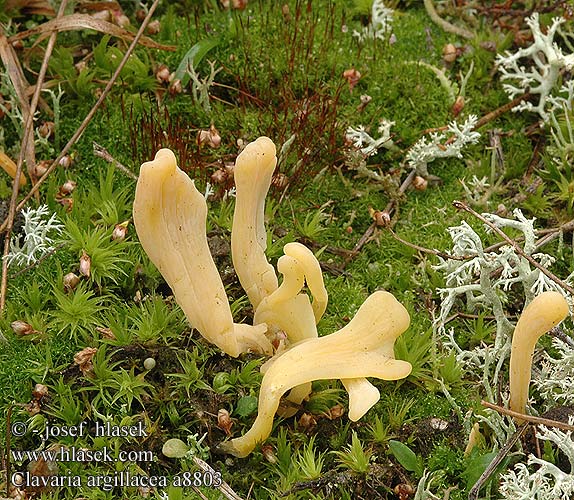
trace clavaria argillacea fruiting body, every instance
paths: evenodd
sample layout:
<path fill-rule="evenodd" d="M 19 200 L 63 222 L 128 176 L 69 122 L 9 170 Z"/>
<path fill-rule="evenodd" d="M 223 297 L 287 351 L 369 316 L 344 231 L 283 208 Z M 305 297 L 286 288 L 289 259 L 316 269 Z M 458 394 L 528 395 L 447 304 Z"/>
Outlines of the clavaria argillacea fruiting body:
<path fill-rule="evenodd" d="M 510 361 L 510 400 L 509 405 L 512 410 L 521 413 L 525 412 L 531 375 L 532 359 L 536 343 L 540 337 L 563 320 L 568 314 L 568 305 L 563 295 L 555 291 L 546 291 L 536 297 L 524 310 L 517 323 L 513 334 Z M 522 419 L 515 419 L 520 423 Z"/>
<path fill-rule="evenodd" d="M 326 309 L 328 298 L 319 263 L 313 253 L 302 244 L 295 242 L 287 244 L 276 268 L 283 277 L 281 284 L 265 254 L 267 238 L 264 221 L 265 200 L 276 164 L 275 147 L 270 139 L 262 137 L 248 145 L 237 158 L 234 173 L 236 188 L 236 203 L 232 233 L 232 257 L 238 278 L 255 310 L 253 325 L 234 323 L 224 287 L 208 248 L 206 232 L 207 202 L 188 176 L 177 167 L 175 157 L 169 149 L 160 150 L 153 161 L 142 164 L 134 204 L 134 223 L 143 248 L 165 278 L 190 323 L 205 338 L 233 357 L 248 351 L 269 355 L 273 354 L 273 344 L 278 345 L 276 352 L 262 367 L 264 374 L 259 400 L 259 414 L 253 428 L 244 437 L 233 440 L 222 447 L 227 451 L 243 458 L 269 435 L 282 395 L 299 404 L 310 394 L 312 381 L 324 379 L 340 379 L 349 393 L 349 415 L 352 420 L 360 419 L 380 398 L 379 391 L 365 377 L 395 380 L 408 376 L 411 370 L 409 362 L 394 360 L 394 340 L 408 327 L 410 319 L 406 310 L 389 292 L 376 292 L 369 297 L 348 325 L 336 333 L 319 338 L 316 326 Z"/>

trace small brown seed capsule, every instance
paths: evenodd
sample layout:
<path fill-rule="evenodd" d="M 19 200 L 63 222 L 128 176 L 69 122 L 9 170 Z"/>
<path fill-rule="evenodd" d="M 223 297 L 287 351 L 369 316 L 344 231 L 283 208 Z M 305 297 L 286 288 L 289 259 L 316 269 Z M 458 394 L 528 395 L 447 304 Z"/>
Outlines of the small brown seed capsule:
<path fill-rule="evenodd" d="M 65 197 L 67 198 L 62 198 L 56 199 L 57 202 L 65 208 L 66 212 L 70 212 L 73 208 L 74 201 L 73 198 Z"/>
<path fill-rule="evenodd" d="M 384 227 L 388 226 L 390 223 L 391 219 L 390 214 L 386 211 L 378 211 L 378 210 L 373 212 L 373 218 L 377 226 Z"/>
<path fill-rule="evenodd" d="M 149 23 L 146 30 L 148 34 L 153 35 L 154 35 L 160 32 L 161 26 L 160 21 L 158 20 L 154 20 Z"/>
<path fill-rule="evenodd" d="M 329 410 L 329 418 L 332 420 L 342 417 L 345 411 L 345 409 L 340 405 L 338 404 L 334 406 Z"/>
<path fill-rule="evenodd" d="M 50 121 L 47 121 L 43 123 L 38 127 L 38 132 L 40 136 L 44 138 L 48 138 L 53 137 L 55 130 L 55 126 L 54 122 Z"/>
<path fill-rule="evenodd" d="M 231 429 L 233 422 L 228 411 L 224 409 L 219 409 L 217 415 L 218 427 L 225 432 L 228 437 L 231 436 Z"/>
<path fill-rule="evenodd" d="M 456 99 L 451 109 L 453 116 L 458 116 L 462 110 L 463 110 L 465 105 L 465 101 L 464 96 L 459 95 Z"/>
<path fill-rule="evenodd" d="M 80 279 L 75 273 L 71 272 L 66 274 L 63 278 L 63 283 L 64 291 L 68 292 L 72 291 L 76 288 L 80 281 Z"/>
<path fill-rule="evenodd" d="M 34 174 L 36 178 L 39 178 L 43 176 L 52 162 L 48 160 L 42 160 L 38 162 L 37 162 L 35 166 L 34 167 Z"/>
<path fill-rule="evenodd" d="M 446 44 L 443 48 L 443 60 L 447 63 L 452 63 L 456 60 L 457 56 L 457 51 L 456 47 L 452 44 Z"/>
<path fill-rule="evenodd" d="M 221 143 L 221 137 L 218 131 L 214 125 L 211 125 L 208 130 L 200 130 L 198 136 L 198 141 L 199 145 L 207 144 L 209 146 L 213 148 L 218 148 Z"/>
<path fill-rule="evenodd" d="M 128 227 L 129 221 L 125 221 L 125 222 L 118 224 L 115 225 L 112 235 L 112 240 L 119 241 L 123 241 L 125 238 L 127 234 Z"/>
<path fill-rule="evenodd" d="M 20 320 L 16 320 L 11 323 L 11 327 L 16 335 L 17 335 L 23 336 L 31 334 L 36 332 L 35 331 L 33 327 L 28 323 L 24 321 Z"/>
<path fill-rule="evenodd" d="M 412 182 L 412 186 L 417 190 L 419 191 L 423 191 L 427 189 L 428 185 L 428 181 L 424 178 L 420 176 L 415 176 Z"/>
<path fill-rule="evenodd" d="M 60 188 L 59 192 L 63 195 L 68 195 L 72 193 L 75 189 L 77 187 L 77 183 L 76 182 L 71 180 L 67 180 Z"/>
<path fill-rule="evenodd" d="M 414 488 L 410 485 L 405 483 L 402 483 L 397 485 L 394 489 L 394 493 L 398 496 L 399 500 L 407 500 L 412 497 L 415 493 L 416 492 Z"/>
<path fill-rule="evenodd" d="M 223 184 L 227 179 L 227 175 L 226 171 L 222 169 L 218 169 L 210 176 L 211 182 L 214 184 Z"/>
<path fill-rule="evenodd" d="M 170 71 L 168 67 L 164 64 L 161 64 L 157 69 L 155 73 L 156 79 L 160 84 L 168 84 L 170 80 Z"/>
<path fill-rule="evenodd" d="M 88 278 L 90 277 L 91 269 L 91 259 L 89 255 L 84 251 L 82 251 L 82 257 L 81 255 L 79 266 L 79 270 L 80 274 Z"/>
<path fill-rule="evenodd" d="M 73 159 L 71 155 L 65 155 L 60 159 L 59 164 L 60 165 L 64 168 L 68 168 L 72 165 L 73 161 Z"/>
<path fill-rule="evenodd" d="M 181 80 L 177 79 L 170 79 L 172 80 L 169 86 L 168 90 L 171 95 L 177 95 L 182 93 L 183 92 L 183 88 L 181 82 Z"/>
<path fill-rule="evenodd" d="M 313 427 L 316 426 L 317 422 L 314 416 L 309 413 L 303 413 L 300 418 L 298 422 L 299 426 L 304 430 L 308 430 Z"/>
<path fill-rule="evenodd" d="M 97 348 L 90 347 L 86 347 L 74 355 L 74 363 L 78 365 L 83 374 L 85 375 L 93 371 L 93 365 L 92 360 L 97 351 Z"/>
<path fill-rule="evenodd" d="M 37 384 L 36 384 L 32 392 L 32 396 L 36 399 L 41 399 L 47 396 L 48 396 L 49 391 L 47 386 L 39 383 Z"/>
<path fill-rule="evenodd" d="M 264 457 L 269 463 L 274 464 L 277 462 L 277 459 L 272 446 L 270 445 L 262 445 L 261 447 L 261 451 Z"/>

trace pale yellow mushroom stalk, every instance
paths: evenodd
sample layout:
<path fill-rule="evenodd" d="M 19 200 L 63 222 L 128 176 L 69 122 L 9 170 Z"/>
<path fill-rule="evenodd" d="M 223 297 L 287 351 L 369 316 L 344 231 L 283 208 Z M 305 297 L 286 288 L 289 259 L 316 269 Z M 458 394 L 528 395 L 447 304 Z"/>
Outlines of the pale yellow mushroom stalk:
<path fill-rule="evenodd" d="M 270 354 L 273 348 L 265 336 L 266 325 L 251 326 L 234 324 L 224 287 L 209 250 L 206 235 L 207 204 L 203 196 L 196 188 L 193 181 L 177 167 L 175 155 L 168 149 L 160 149 L 153 160 L 142 165 L 137 185 L 133 210 L 134 224 L 143 248 L 170 286 L 178 303 L 189 321 L 203 337 L 234 357 L 248 350 Z"/>
<path fill-rule="evenodd" d="M 265 199 L 270 186 L 273 173 L 277 162 L 275 145 L 268 137 L 260 137 L 256 141 L 249 143 L 237 158 L 234 170 L 234 178 L 236 190 L 236 197 L 231 240 L 232 258 L 235 270 L 241 284 L 254 308 L 258 307 L 261 301 L 277 289 L 278 281 L 273 266 L 268 263 L 265 253 L 267 240 L 264 217 L 265 213 Z"/>
<path fill-rule="evenodd" d="M 553 291 L 547 291 L 535 297 L 522 313 L 516 325 L 512 340 L 510 363 L 510 400 L 509 405 L 511 410 L 524 414 L 528 398 L 529 386 L 531 378 L 531 369 L 532 359 L 536 343 L 540 336 L 547 332 L 563 320 L 568 314 L 568 304 L 561 293 Z M 521 418 L 516 420 L 518 424 L 522 422 Z"/>
<path fill-rule="evenodd" d="M 253 324 L 264 322 L 272 329 L 278 329 L 285 332 L 291 344 L 318 337 L 316 326 L 326 310 L 328 298 L 319 262 L 311 250 L 299 243 L 293 242 L 284 246 L 284 255 L 278 260 L 277 269 L 283 276 L 283 281 L 277 290 L 263 299 L 256 311 Z M 342 383 L 349 394 L 349 418 L 353 421 L 360 419 L 380 398 L 379 390 L 364 378 L 359 379 L 343 379 Z M 309 382 L 291 390 L 286 399 L 298 406 L 311 393 L 311 383 Z M 262 366 L 262 373 L 266 372 L 271 365 L 282 354 L 281 352 Z M 278 412 L 284 417 L 292 416 L 297 409 L 289 408 Z M 307 294 L 301 292 L 306 283 L 313 300 L 312 305 Z"/>
<path fill-rule="evenodd" d="M 282 354 L 265 372 L 260 391 L 257 417 L 251 429 L 243 436 L 221 445 L 224 451 L 239 457 L 245 457 L 261 442 L 268 437 L 272 429 L 273 419 L 282 396 L 290 389 L 315 380 L 328 379 L 353 379 L 365 377 L 373 377 L 386 380 L 397 380 L 408 376 L 412 368 L 409 362 L 394 359 L 393 348 L 396 338 L 409 327 L 410 319 L 408 312 L 390 293 L 379 291 L 369 296 L 349 324 L 334 334 L 319 338 L 304 341 Z"/>

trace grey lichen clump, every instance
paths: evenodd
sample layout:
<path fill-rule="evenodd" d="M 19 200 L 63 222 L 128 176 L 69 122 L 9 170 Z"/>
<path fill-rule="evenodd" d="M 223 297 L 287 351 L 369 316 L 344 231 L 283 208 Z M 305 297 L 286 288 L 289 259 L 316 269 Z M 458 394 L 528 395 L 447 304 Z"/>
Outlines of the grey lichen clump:
<path fill-rule="evenodd" d="M 541 425 L 536 435 L 538 439 L 552 443 L 567 457 L 571 473 L 566 473 L 555 465 L 533 455 L 529 455 L 527 465 L 520 463 L 516 465 L 514 469 L 502 475 L 500 492 L 506 500 L 526 499 L 531 500 L 572 500 L 574 493 L 574 442 L 572 438 L 572 431 L 565 432 L 558 429 L 550 429 L 545 426 Z M 570 417 L 569 424 L 574 425 L 574 417 Z M 528 466 L 533 467 L 532 473 Z"/>
<path fill-rule="evenodd" d="M 523 101 L 514 108 L 515 111 L 525 110 L 537 112 L 545 122 L 549 120 L 548 103 L 552 103 L 558 82 L 562 71 L 571 71 L 574 67 L 574 54 L 565 55 L 554 39 L 561 25 L 566 21 L 562 18 L 554 18 L 551 25 L 547 29 L 546 34 L 542 33 L 538 13 L 533 13 L 526 21 L 531 30 L 533 37 L 532 44 L 513 53 L 508 52 L 504 55 L 498 55 L 497 62 L 499 70 L 502 74 L 501 80 L 514 83 L 504 83 L 503 87 L 511 99 L 528 92 L 539 96 L 537 105 L 529 101 Z M 563 86 L 558 92 L 558 94 L 568 93 L 568 86 Z M 530 59 L 533 65 L 529 67 L 523 64 L 526 59 Z"/>
<path fill-rule="evenodd" d="M 42 205 L 36 209 L 29 208 L 25 209 L 22 213 L 23 220 L 21 224 L 21 229 L 22 237 L 16 234 L 12 239 L 10 243 L 10 251 L 6 256 L 9 266 L 13 265 L 17 266 L 30 265 L 54 249 L 55 237 L 61 233 L 63 226 L 58 220 L 55 213 L 50 215 L 50 211 L 46 205 Z"/>

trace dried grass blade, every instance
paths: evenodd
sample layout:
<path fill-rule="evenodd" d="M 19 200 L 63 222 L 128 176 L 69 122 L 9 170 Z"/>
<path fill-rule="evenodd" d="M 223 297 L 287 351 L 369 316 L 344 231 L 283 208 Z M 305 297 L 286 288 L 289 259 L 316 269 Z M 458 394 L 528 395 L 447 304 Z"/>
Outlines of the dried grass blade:
<path fill-rule="evenodd" d="M 10 43 L 18 40 L 22 40 L 35 35 L 40 35 L 35 44 L 39 43 L 55 30 L 59 32 L 89 29 L 108 34 L 112 36 L 118 37 L 130 42 L 134 39 L 134 34 L 112 23 L 98 19 L 86 14 L 72 14 L 59 19 L 54 19 L 28 30 L 17 33 L 9 38 Z M 171 51 L 175 51 L 176 47 L 172 45 L 166 45 L 158 43 L 148 37 L 142 36 L 139 41 L 140 45 L 155 49 Z"/>
<path fill-rule="evenodd" d="M 33 15 L 41 15 L 49 17 L 53 17 L 56 13 L 55 11 L 47 0 L 7 0 L 4 6 L 5 11 L 8 12 L 15 10 L 22 14 Z"/>
<path fill-rule="evenodd" d="M 30 113 L 30 105 L 27 95 L 27 89 L 29 85 L 24 75 L 22 68 L 13 48 L 4 34 L 0 32 L 0 57 L 13 86 L 18 99 L 24 122 L 26 122 Z M 22 139 L 25 146 L 24 157 L 26 161 L 27 169 L 30 176 L 34 169 L 35 165 L 35 151 L 33 133 L 32 129 L 27 140 Z"/>

